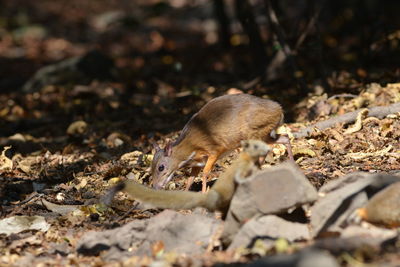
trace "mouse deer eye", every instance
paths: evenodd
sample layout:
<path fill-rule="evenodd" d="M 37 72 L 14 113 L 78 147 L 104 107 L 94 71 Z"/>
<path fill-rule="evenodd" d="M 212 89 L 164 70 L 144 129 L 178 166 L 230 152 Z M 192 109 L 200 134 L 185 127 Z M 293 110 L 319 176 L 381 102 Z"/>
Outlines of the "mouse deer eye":
<path fill-rule="evenodd" d="M 158 167 L 158 171 L 161 172 L 163 171 L 165 167 L 163 166 L 165 165 L 161 165 Z"/>

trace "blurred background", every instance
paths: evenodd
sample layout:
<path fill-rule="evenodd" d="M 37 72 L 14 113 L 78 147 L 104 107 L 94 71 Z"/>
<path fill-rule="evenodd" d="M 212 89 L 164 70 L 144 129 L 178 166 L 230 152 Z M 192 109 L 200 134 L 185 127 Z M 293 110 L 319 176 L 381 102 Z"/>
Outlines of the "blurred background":
<path fill-rule="evenodd" d="M 71 121 L 86 120 L 100 136 L 105 136 L 114 130 L 118 130 L 133 138 L 148 138 L 180 129 L 190 116 L 212 97 L 238 90 L 274 99 L 282 103 L 285 109 L 287 121 L 303 121 L 311 118 L 302 115 L 303 100 L 316 95 L 357 94 L 370 82 L 385 83 L 399 81 L 400 5 L 399 1 L 355 0 L 328 1 L 318 0 L 207 0 L 135 0 L 56 1 L 0 0 L 0 135 L 4 137 L 21 132 L 37 136 L 57 136 L 65 134 L 65 130 Z"/>

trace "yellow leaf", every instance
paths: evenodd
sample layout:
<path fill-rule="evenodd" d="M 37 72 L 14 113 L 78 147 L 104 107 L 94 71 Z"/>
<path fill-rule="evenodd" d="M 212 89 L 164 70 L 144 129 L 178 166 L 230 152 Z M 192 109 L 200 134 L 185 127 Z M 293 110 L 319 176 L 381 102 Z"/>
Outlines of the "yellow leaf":
<path fill-rule="evenodd" d="M 118 177 L 114 177 L 110 179 L 109 179 L 108 183 L 111 185 L 114 185 L 120 182 L 122 180 Z"/>
<path fill-rule="evenodd" d="M 293 155 L 299 155 L 299 154 L 303 155 L 307 155 L 311 157 L 315 157 L 316 155 L 316 153 L 312 150 L 308 148 L 294 148 L 293 151 Z"/>
<path fill-rule="evenodd" d="M 277 253 L 283 253 L 287 252 L 290 248 L 290 244 L 289 243 L 286 239 L 282 238 L 280 238 L 276 240 L 274 245 Z"/>

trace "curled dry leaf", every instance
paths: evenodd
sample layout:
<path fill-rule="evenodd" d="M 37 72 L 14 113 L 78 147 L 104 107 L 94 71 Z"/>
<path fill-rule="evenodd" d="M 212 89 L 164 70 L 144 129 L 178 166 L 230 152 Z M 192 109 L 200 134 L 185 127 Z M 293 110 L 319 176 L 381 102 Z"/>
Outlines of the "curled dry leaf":
<path fill-rule="evenodd" d="M 66 132 L 68 135 L 75 136 L 79 136 L 85 134 L 88 128 L 88 126 L 86 122 L 84 121 L 76 121 L 72 123 L 71 123 L 67 129 Z"/>
<path fill-rule="evenodd" d="M 10 146 L 6 146 L 8 147 L 4 147 L 2 152 L 0 156 L 0 171 L 2 171 L 11 170 L 13 167 L 13 163 L 11 159 L 10 159 L 5 155 L 6 151 L 10 149 L 12 147 Z"/>
<path fill-rule="evenodd" d="M 88 183 L 87 179 L 84 177 L 82 178 L 81 179 L 81 180 L 79 184 L 74 187 L 78 190 L 79 190 L 85 187 Z"/>
<path fill-rule="evenodd" d="M 394 153 L 389 153 L 393 148 L 394 147 L 390 144 L 381 150 L 373 152 L 363 152 L 349 153 L 345 155 L 345 157 L 353 159 L 363 159 L 369 157 L 375 157 L 392 156 L 396 157 L 396 154 L 397 154 L 397 157 L 400 157 L 400 154 L 397 153 L 398 152 Z"/>
<path fill-rule="evenodd" d="M 343 135 L 338 131 L 334 129 L 328 129 L 327 132 L 331 134 L 333 138 L 337 140 L 338 142 L 342 142 L 344 139 Z"/>
<path fill-rule="evenodd" d="M 393 124 L 393 120 L 387 119 L 385 119 L 382 123 L 380 128 L 380 132 L 381 136 L 385 137 L 389 136 L 393 133 L 394 129 Z"/>
<path fill-rule="evenodd" d="M 31 174 L 32 172 L 32 164 L 33 166 L 36 162 L 37 164 L 37 157 L 26 157 L 19 162 L 17 167 L 25 173 L 27 174 Z"/>
<path fill-rule="evenodd" d="M 347 129 L 344 133 L 345 134 L 349 134 L 357 132 L 362 129 L 362 122 L 364 118 L 368 115 L 368 109 L 363 109 L 358 113 L 357 118 L 355 124 Z"/>
<path fill-rule="evenodd" d="M 312 149 L 308 148 L 294 148 L 293 151 L 293 155 L 307 155 L 311 157 L 315 157 L 316 155 L 316 154 Z"/>
<path fill-rule="evenodd" d="M 127 153 L 126 153 L 122 155 L 120 159 L 124 161 L 126 161 L 133 165 L 133 164 L 137 164 L 139 158 L 143 153 L 140 151 L 135 151 Z"/>
<path fill-rule="evenodd" d="M 286 147 L 283 145 L 279 144 L 275 144 L 272 150 L 272 151 L 276 158 L 277 156 L 278 158 L 283 156 L 284 154 L 285 156 L 286 151 Z"/>

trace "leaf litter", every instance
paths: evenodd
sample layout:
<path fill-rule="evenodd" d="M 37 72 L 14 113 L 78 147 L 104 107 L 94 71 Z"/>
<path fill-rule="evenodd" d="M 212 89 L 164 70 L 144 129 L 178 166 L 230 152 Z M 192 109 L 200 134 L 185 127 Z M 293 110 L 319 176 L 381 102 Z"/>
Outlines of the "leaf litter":
<path fill-rule="evenodd" d="M 112 263 L 100 257 L 78 255 L 76 251 L 83 235 L 90 230 L 98 231 L 97 238 L 104 230 L 115 229 L 128 223 L 149 220 L 163 214 L 158 210 L 144 208 L 122 194 L 118 195 L 111 209 L 96 205 L 97 201 L 111 185 L 126 177 L 149 185 L 149 168 L 153 155 L 151 143 L 156 142 L 164 144 L 167 139 L 175 139 L 178 134 L 170 129 L 179 129 L 192 113 L 217 94 L 231 90 L 225 88 L 203 92 L 191 87 L 176 88 L 173 81 L 153 80 L 142 77 L 131 81 L 138 90 L 132 97 L 126 98 L 126 85 L 116 83 L 112 84 L 96 81 L 86 85 L 75 85 L 72 89 L 62 85 L 48 85 L 35 92 L 21 96 L 11 93 L 3 97 L 0 102 L 0 117 L 11 124 L 20 120 L 23 131 L 18 133 L 5 127 L 5 135 L 0 138 L 0 143 L 4 149 L 0 157 L 2 218 L 14 218 L 18 216 L 42 216 L 51 227 L 44 233 L 39 230 L 28 230 L 15 236 L 1 238 L 1 264 L 11 264 L 25 260 L 31 264 L 45 263 L 49 265 L 72 264 L 103 265 Z M 328 129 L 316 130 L 309 136 L 292 140 L 296 162 L 315 188 L 320 188 L 331 181 L 357 171 L 397 173 L 399 169 L 399 114 L 391 114 L 382 119 L 370 117 L 364 113 L 351 123 L 340 123 Z M 360 109 L 400 102 L 400 84 L 381 85 L 373 83 L 361 88 L 359 83 L 343 73 L 336 79 L 343 82 L 340 86 L 350 86 L 359 89 L 360 93 L 346 96 L 329 97 L 325 95 L 314 95 L 306 98 L 296 106 L 296 123 L 286 124 L 289 133 L 318 121 Z M 213 238 L 212 246 L 193 260 L 182 254 L 166 250 L 166 243 L 156 238 L 148 247 L 147 256 L 131 256 L 122 261 L 126 265 L 133 264 L 140 265 L 163 264 L 188 265 L 196 263 L 210 265 L 220 262 L 248 261 L 281 253 L 297 255 L 296 252 L 309 245 L 312 241 L 300 241 L 290 242 L 284 238 L 273 239 L 271 247 L 258 238 L 252 245 L 233 251 L 223 250 L 218 238 Z M 149 68 L 163 70 L 168 64 L 144 64 L 141 55 L 131 60 L 120 57 L 116 60 L 119 66 L 130 66 L 137 74 L 150 73 Z M 127 40 L 139 50 L 155 50 L 169 42 L 158 32 L 152 35 L 153 44 L 143 43 L 146 39 L 127 33 Z M 56 57 L 75 56 L 83 48 L 62 39 L 46 39 L 46 46 L 63 46 Z M 347 252 L 337 257 L 348 263 L 364 263 L 378 254 L 361 251 Z M 178 171 L 169 188 L 182 189 L 188 170 Z M 279 145 L 274 145 L 272 164 L 285 160 L 285 149 Z M 233 155 L 218 164 L 213 175 L 217 176 L 232 159 Z M 342 232 L 347 236 L 376 226 L 363 226 L 353 231 Z M 39 201 L 32 197 L 32 193 L 41 193 L 45 197 Z M 123 73 L 121 79 L 132 78 L 130 69 Z M 179 211 L 181 215 L 197 215 L 197 212 Z M 11 250 L 6 248 L 14 237 L 20 243 L 14 242 Z M 29 245 L 42 245 L 44 249 L 28 249 Z M 46 47 L 42 47 L 47 58 L 53 56 Z M 41 48 L 35 46 L 31 56 L 40 53 Z M 118 53 L 127 48 L 119 46 L 112 46 Z M 340 247 L 332 241 L 330 252 Z M 171 57 L 163 58 L 163 62 L 179 60 Z M 34 188 L 33 183 L 44 184 L 44 188 Z M 385 236 L 378 231 L 370 230 L 379 237 Z M 146 90 L 156 91 L 158 95 L 149 95 Z M 5 154 L 7 145 L 12 145 L 8 152 L 12 157 Z M 71 110 L 76 114 L 72 120 L 69 114 Z M 133 251 L 135 247 L 128 247 L 126 251 Z M 15 99 L 11 106 L 8 99 Z M 71 14 L 71 10 L 67 8 L 66 13 Z M 279 218 L 287 222 L 292 220 Z"/>

